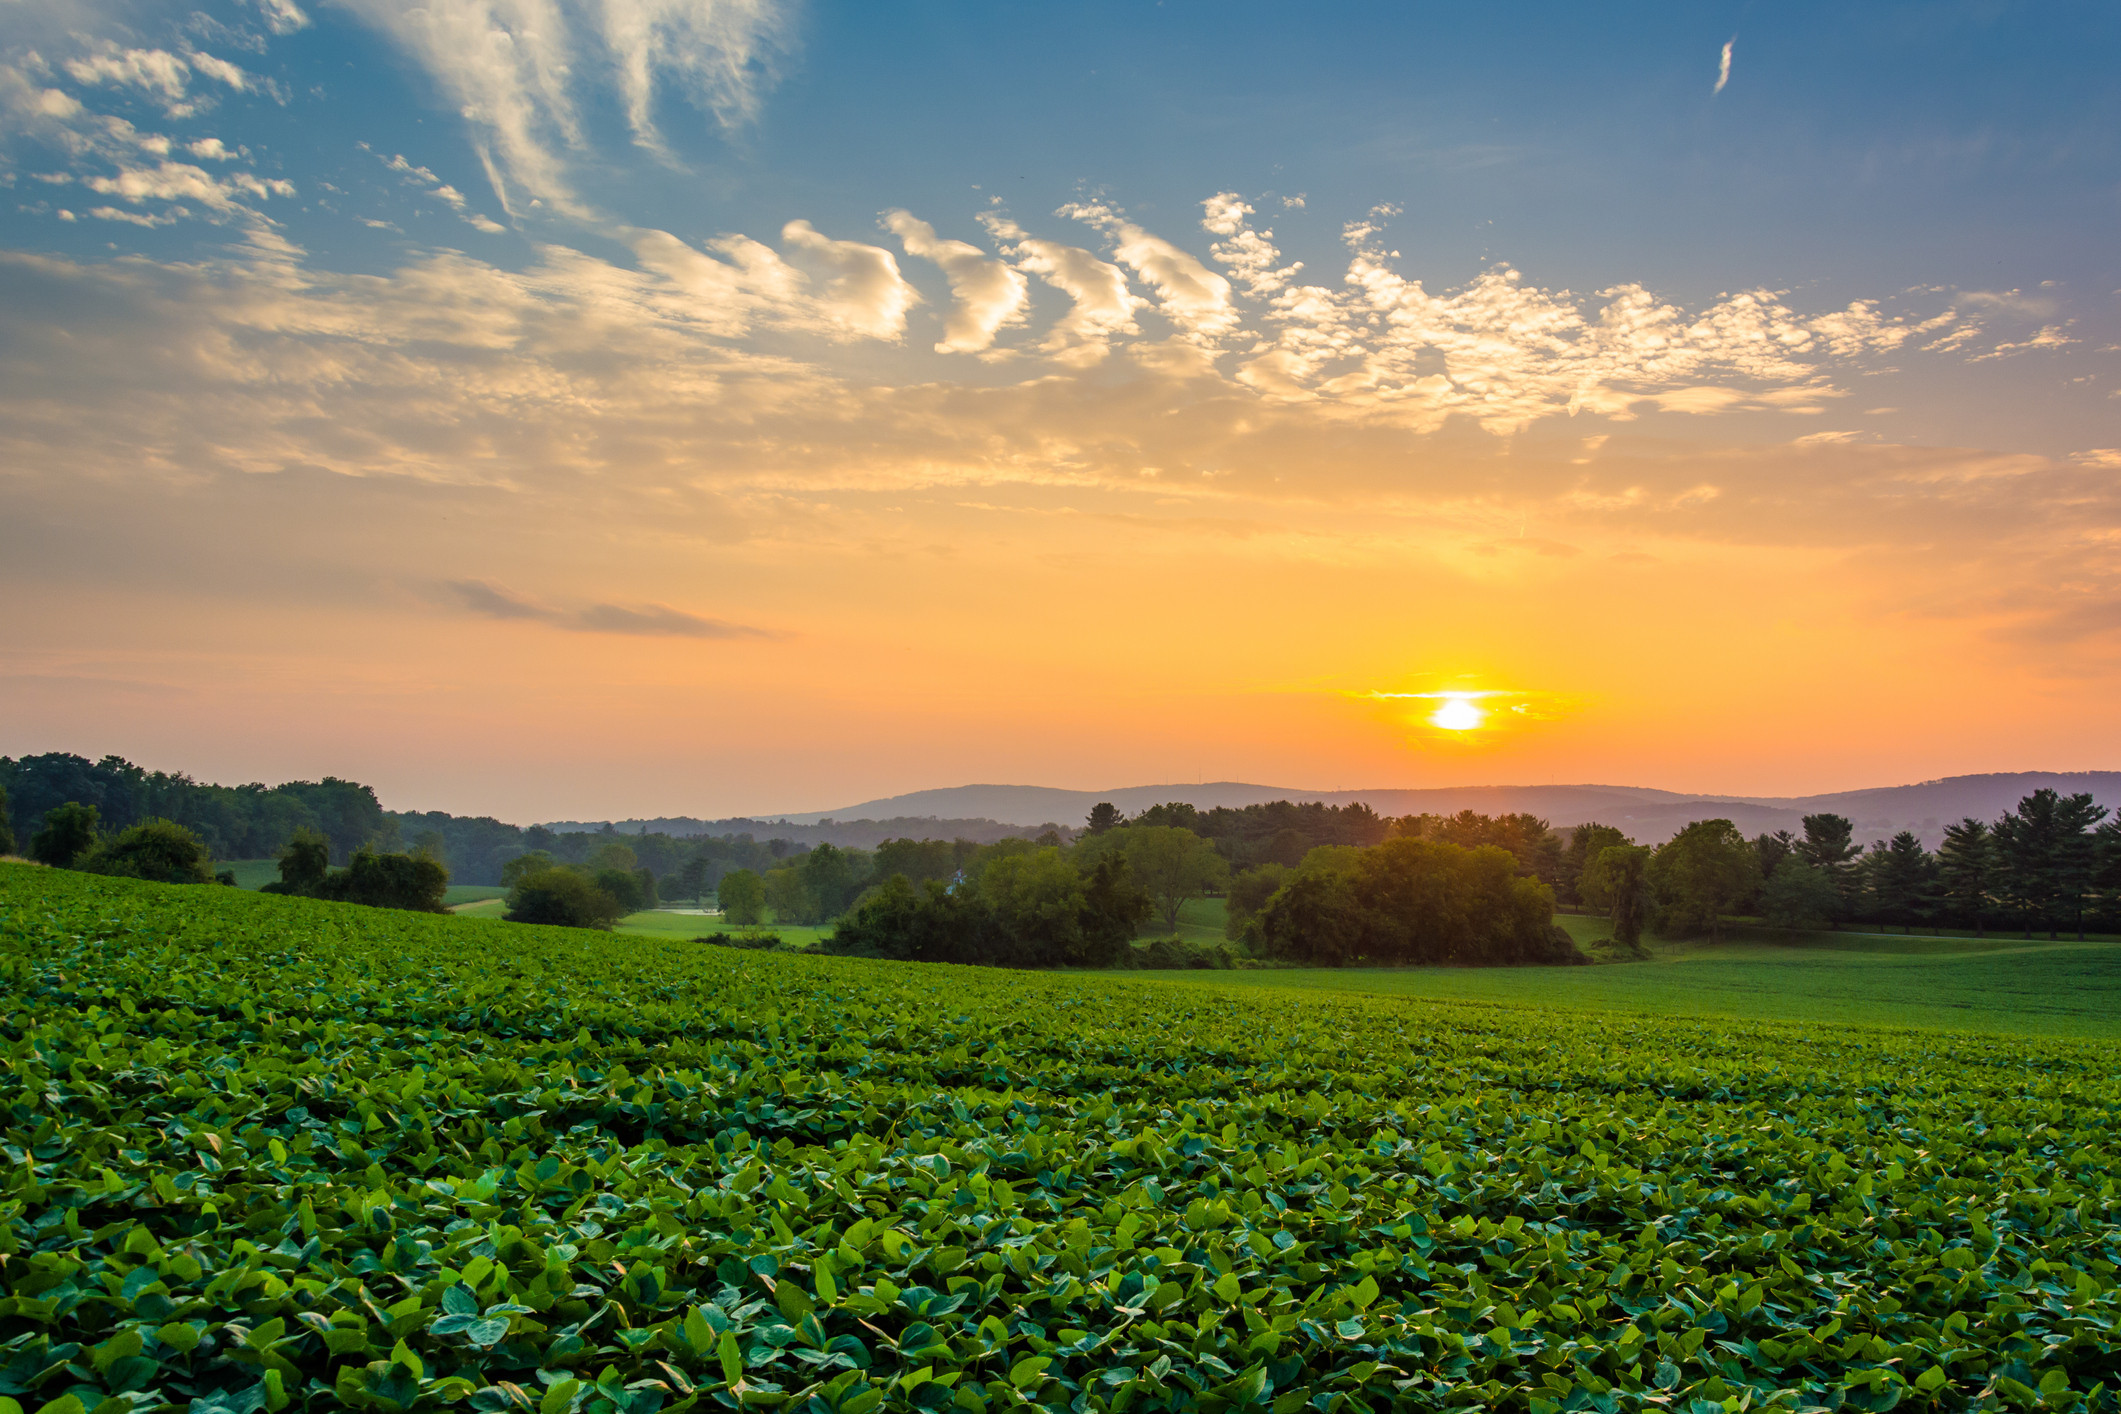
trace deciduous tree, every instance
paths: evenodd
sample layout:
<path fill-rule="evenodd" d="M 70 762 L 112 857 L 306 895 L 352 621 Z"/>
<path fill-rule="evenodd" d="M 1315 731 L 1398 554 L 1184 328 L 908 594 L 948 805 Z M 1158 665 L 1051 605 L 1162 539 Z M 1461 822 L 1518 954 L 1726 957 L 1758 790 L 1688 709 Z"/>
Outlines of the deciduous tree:
<path fill-rule="evenodd" d="M 1617 828 L 1596 823 L 1586 823 L 1573 830 L 1563 858 L 1563 887 L 1557 890 L 1557 896 L 1566 902 L 1579 903 L 1602 909 L 1609 907 L 1605 901 L 1591 898 L 1586 892 L 1585 875 L 1601 852 L 1607 848 L 1632 845 L 1633 841 Z"/>
<path fill-rule="evenodd" d="M 1723 917 L 1758 888 L 1758 856 L 1730 820 L 1719 819 L 1692 823 L 1654 852 L 1647 870 L 1648 881 L 1661 910 L 1660 931 L 1682 936 L 1706 932 L 1712 940 L 1720 939 Z"/>
<path fill-rule="evenodd" d="M 1175 934 L 1183 904 L 1224 887 L 1228 877 L 1228 866 L 1212 844 L 1187 829 L 1175 826 L 1129 825 L 1085 841 L 1086 865 L 1114 849 L 1126 856 L 1134 877 L 1155 901 L 1164 927 Z"/>
<path fill-rule="evenodd" d="M 1652 852 L 1648 847 L 1621 843 L 1604 846 L 1587 864 L 1582 879 L 1582 893 L 1586 902 L 1607 911 L 1612 923 L 1615 942 L 1638 951 L 1647 908 L 1647 871 Z"/>
<path fill-rule="evenodd" d="M 754 870 L 736 869 L 725 875 L 719 883 L 717 894 L 720 911 L 730 923 L 747 928 L 761 923 L 765 904 L 765 892 L 762 879 Z"/>

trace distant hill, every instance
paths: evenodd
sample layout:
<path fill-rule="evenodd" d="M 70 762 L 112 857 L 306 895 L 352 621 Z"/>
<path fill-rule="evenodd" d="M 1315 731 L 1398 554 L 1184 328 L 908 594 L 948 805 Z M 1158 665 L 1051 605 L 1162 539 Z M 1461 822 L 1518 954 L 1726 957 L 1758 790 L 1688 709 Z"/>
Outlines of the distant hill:
<path fill-rule="evenodd" d="M 776 819 L 667 817 L 610 822 L 548 821 L 546 827 L 561 833 L 591 833 L 603 830 L 608 823 L 620 834 L 662 833 L 677 837 L 749 835 L 758 840 L 783 839 L 808 848 L 824 842 L 845 847 L 872 848 L 886 840 L 896 838 L 967 839 L 984 844 L 1011 837 L 1033 837 L 1049 824 L 1065 829 L 1067 825 L 1053 820 L 1020 825 L 984 818 L 908 817 L 901 815 L 882 819 L 862 818 L 837 819 L 812 816 Z"/>
<path fill-rule="evenodd" d="M 1729 818 L 1748 834 L 1780 829 L 1799 830 L 1805 814 L 1828 812 L 1850 817 L 1862 842 L 1909 828 L 1934 847 L 1946 825 L 1966 816 L 1992 820 L 2037 788 L 2090 792 L 2101 805 L 2121 809 L 2121 771 L 1996 773 L 1798 797 L 1703 795 L 1618 785 L 1539 785 L 1321 791 L 1230 782 L 1136 786 L 1094 791 L 993 784 L 927 790 L 856 804 L 839 810 L 782 816 L 790 824 L 891 819 L 892 825 L 921 825 L 931 833 L 945 836 L 953 825 L 975 818 L 1025 828 L 1052 822 L 1078 827 L 1094 804 L 1108 800 L 1130 815 L 1157 803 L 1180 800 L 1202 808 L 1242 806 L 1282 799 L 1342 804 L 1362 801 L 1381 814 L 1529 812 L 1561 828 L 1594 820 L 1618 826 L 1642 842 L 1661 842 L 1695 819 Z"/>

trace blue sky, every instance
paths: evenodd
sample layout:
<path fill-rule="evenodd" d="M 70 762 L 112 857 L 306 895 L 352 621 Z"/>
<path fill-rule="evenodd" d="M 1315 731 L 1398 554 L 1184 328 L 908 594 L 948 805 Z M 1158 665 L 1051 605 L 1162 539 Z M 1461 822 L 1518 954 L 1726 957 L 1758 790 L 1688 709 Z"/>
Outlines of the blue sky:
<path fill-rule="evenodd" d="M 1334 645 L 1347 665 L 1289 648 L 1237 673 L 1211 633 L 1184 678 L 1210 677 L 1219 773 L 1656 773 L 1659 713 L 1763 700 L 1761 683 L 1733 679 L 1721 699 L 1590 683 L 1579 725 L 1510 760 L 1437 758 L 1335 717 L 1312 755 L 1231 702 L 1504 673 L 1560 691 L 1548 606 L 1598 567 L 1719 564 L 1733 595 L 1818 597 L 1797 619 L 1842 672 L 1875 673 L 1833 762 L 1791 767 L 1788 742 L 1702 738 L 1672 770 L 1759 789 L 1855 784 L 1844 775 L 2002 761 L 2001 716 L 1970 708 L 1908 745 L 1880 645 L 1915 638 L 2029 691 L 2058 753 L 2093 750 L 2121 593 L 2106 566 L 2121 460 L 2119 11 L 2100 5 L 1649 6 L 776 4 L 775 0 L 0 0 L 0 468 L 19 513 L 5 550 L 18 586 L 92 585 L 49 624 L 9 629 L 40 683 L 11 705 L 24 733 L 138 731 L 131 691 L 177 689 L 197 712 L 153 742 L 192 754 L 236 754 L 219 654 L 272 682 L 293 669 L 258 645 L 272 633 L 499 634 L 640 659 L 638 681 L 678 695 L 747 653 L 803 684 L 910 619 L 871 592 L 880 554 L 931 556 L 903 581 L 945 598 L 1037 563 L 1018 590 L 1048 604 L 1086 572 L 1126 575 L 1144 554 L 1068 528 L 1098 515 L 1187 537 L 1188 576 L 1271 577 L 1278 605 L 1325 613 L 1350 562 L 1457 617 Z M 1062 647 L 1040 671 L 1098 678 L 1105 717 L 1041 751 L 927 726 L 934 686 L 994 677 L 990 622 L 909 638 L 888 709 L 855 715 L 846 762 L 793 766 L 770 701 L 733 705 L 720 737 L 768 743 L 732 756 L 656 738 L 620 771 L 650 811 L 674 751 L 740 807 L 800 776 L 817 803 L 975 775 L 1153 771 L 1129 734 L 1192 736 L 1129 705 L 1156 658 L 1107 674 L 1094 647 Z M 302 670 L 370 693 L 389 655 L 353 647 Z M 553 811 L 621 809 L 589 791 L 609 762 L 552 801 Z M 1500 576 L 1497 533 L 1557 563 Z M 459 517 L 509 531 L 444 547 L 431 527 Z M 1665 580 L 1613 602 L 1651 620 L 1675 592 Z M 322 738 L 274 725 L 285 759 L 314 760 Z M 464 790 L 498 790 L 499 761 L 466 768 Z"/>

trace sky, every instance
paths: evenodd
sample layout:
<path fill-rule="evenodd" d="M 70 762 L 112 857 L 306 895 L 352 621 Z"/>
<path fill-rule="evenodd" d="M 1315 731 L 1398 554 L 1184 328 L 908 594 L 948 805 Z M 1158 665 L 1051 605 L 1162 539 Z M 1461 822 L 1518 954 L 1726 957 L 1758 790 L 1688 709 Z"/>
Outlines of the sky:
<path fill-rule="evenodd" d="M 1571 781 L 1787 795 L 1984 771 L 2121 767 L 2121 231 L 2121 12 L 2106 4 L 1652 5 L 787 3 L 765 0 L 0 0 L 0 753 L 105 752 L 223 782 L 343 775 L 375 784 L 387 805 L 532 819 L 818 810 L 941 784 L 1256 781 L 1303 789 Z"/>

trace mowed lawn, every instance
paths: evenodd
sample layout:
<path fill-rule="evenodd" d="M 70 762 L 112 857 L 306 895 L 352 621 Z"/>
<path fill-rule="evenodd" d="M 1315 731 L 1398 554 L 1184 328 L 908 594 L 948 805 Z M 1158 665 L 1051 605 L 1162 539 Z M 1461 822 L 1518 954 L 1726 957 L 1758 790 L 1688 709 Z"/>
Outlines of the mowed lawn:
<path fill-rule="evenodd" d="M 1872 1025 L 2090 1039 L 2121 1039 L 2121 943 L 1854 934 L 1845 932 L 1794 933 L 1739 927 L 1719 943 L 1649 940 L 1650 961 L 1561 968 L 1423 968 L 1275 969 L 1151 974 L 1159 978 L 1297 990 L 1394 995 L 1425 999 L 1612 1012 Z M 1562 915 L 1558 920 L 1585 945 L 1608 935 L 1606 921 Z"/>

